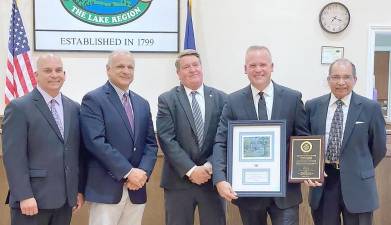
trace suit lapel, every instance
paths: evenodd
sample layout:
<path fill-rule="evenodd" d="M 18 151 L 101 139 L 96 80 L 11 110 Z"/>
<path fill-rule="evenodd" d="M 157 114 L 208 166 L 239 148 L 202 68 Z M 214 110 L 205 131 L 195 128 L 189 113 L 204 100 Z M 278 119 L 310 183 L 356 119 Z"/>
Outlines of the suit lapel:
<path fill-rule="evenodd" d="M 360 114 L 362 110 L 362 102 L 357 98 L 355 93 L 353 91 L 352 93 L 351 100 L 347 116 L 347 121 L 346 119 L 345 127 L 342 144 L 341 148 L 341 152 L 344 150 L 345 146 L 349 139 L 351 134 L 354 127 L 355 122 Z"/>
<path fill-rule="evenodd" d="M 251 87 L 250 85 L 245 88 L 244 88 L 242 93 L 243 93 L 245 99 L 244 103 L 244 107 L 247 113 L 249 119 L 252 120 L 258 120 L 258 117 L 255 109 L 254 102 L 251 89 Z"/>
<path fill-rule="evenodd" d="M 318 106 L 317 104 L 317 109 L 314 114 L 314 119 L 312 120 L 318 122 L 318 126 L 316 126 L 316 130 L 314 130 L 315 134 L 324 135 L 325 135 L 326 131 L 326 125 L 327 115 L 330 98 L 330 94 L 325 96 L 320 100 L 320 102 Z"/>
<path fill-rule="evenodd" d="M 205 137 L 208 133 L 210 123 L 212 115 L 212 111 L 213 113 L 215 111 L 215 107 L 216 105 L 214 101 L 214 94 L 212 90 L 208 87 L 204 85 L 204 93 L 205 105 L 205 109 L 204 128 L 204 140 L 205 138 Z"/>
<path fill-rule="evenodd" d="M 32 94 L 33 94 L 33 96 L 34 104 L 43 115 L 44 117 L 48 122 L 50 126 L 63 143 L 64 141 L 64 140 L 57 125 L 51 112 L 43 97 L 35 87 Z"/>
<path fill-rule="evenodd" d="M 134 93 L 130 91 L 130 95 L 129 93 L 131 103 L 132 105 L 134 117 L 134 140 L 137 140 L 138 134 L 138 132 L 140 125 L 139 123 L 141 122 L 139 118 L 139 117 L 142 113 L 141 111 L 141 107 L 135 107 L 137 106 L 141 106 L 141 105 L 136 98 Z"/>
<path fill-rule="evenodd" d="M 283 102 L 284 98 L 282 97 L 283 91 L 279 86 L 273 82 L 274 93 L 272 94 L 274 95 L 273 98 L 272 112 L 271 119 L 274 120 L 281 118 L 280 112 L 283 110 Z"/>
<path fill-rule="evenodd" d="M 195 124 L 191 108 L 189 101 L 184 88 L 183 86 L 179 86 L 177 89 L 177 97 L 180 103 L 180 104 L 185 112 L 187 118 L 190 124 L 194 134 L 196 134 L 196 131 Z"/>
<path fill-rule="evenodd" d="M 124 108 L 119 98 L 117 93 L 113 87 L 112 88 L 111 84 L 107 83 L 106 89 L 106 93 L 108 96 L 109 100 L 112 104 L 119 114 L 125 125 L 132 139 L 134 140 L 134 135 L 132 130 L 127 116 Z"/>
<path fill-rule="evenodd" d="M 64 115 L 64 141 L 66 144 L 69 135 L 69 131 L 71 118 L 71 111 L 70 113 L 71 108 L 71 104 L 67 99 L 62 96 L 63 111 Z"/>

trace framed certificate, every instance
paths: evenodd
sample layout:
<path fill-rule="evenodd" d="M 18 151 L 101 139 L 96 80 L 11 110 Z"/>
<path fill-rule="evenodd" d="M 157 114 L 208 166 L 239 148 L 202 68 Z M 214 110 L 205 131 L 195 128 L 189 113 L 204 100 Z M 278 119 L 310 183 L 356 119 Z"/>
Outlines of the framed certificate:
<path fill-rule="evenodd" d="M 344 54 L 344 49 L 343 47 L 327 46 L 322 46 L 321 49 L 321 64 L 330 64 L 336 60 L 336 59 L 343 58 Z"/>
<path fill-rule="evenodd" d="M 269 121 L 249 120 L 229 121 L 228 126 L 227 161 L 227 178 L 233 189 L 239 197 L 285 197 L 286 193 L 286 126 L 285 121 L 273 120 Z"/>
<path fill-rule="evenodd" d="M 324 178 L 324 136 L 291 136 L 290 144 L 289 165 L 289 173 L 288 181 L 291 183 L 299 183 L 309 179 L 315 181 L 323 182 Z"/>

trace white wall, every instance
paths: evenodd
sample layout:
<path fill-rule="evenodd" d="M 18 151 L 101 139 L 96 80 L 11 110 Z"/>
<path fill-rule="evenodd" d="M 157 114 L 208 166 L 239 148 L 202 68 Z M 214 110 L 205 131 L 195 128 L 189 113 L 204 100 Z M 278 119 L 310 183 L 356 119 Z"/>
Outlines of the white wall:
<path fill-rule="evenodd" d="M 321 8 L 331 0 L 304 1 L 300 0 L 248 0 L 244 1 L 224 0 L 193 0 L 193 20 L 195 27 L 197 47 L 202 56 L 206 84 L 214 86 L 227 92 L 232 92 L 248 84 L 247 79 L 243 72 L 244 52 L 249 45 L 257 44 L 268 46 L 272 52 L 275 68 L 273 79 L 279 83 L 301 91 L 305 100 L 326 93 L 327 89 L 326 77 L 328 66 L 320 64 L 320 51 L 322 45 L 345 47 L 345 57 L 353 61 L 357 65 L 358 81 L 355 89 L 358 93 L 366 94 L 368 32 L 369 25 L 391 25 L 391 18 L 389 12 L 391 8 L 391 1 L 387 0 L 359 1 L 342 1 L 351 11 L 351 22 L 348 28 L 343 33 L 334 35 L 326 33 L 319 27 L 318 15 Z M 136 53 L 136 74 L 135 81 L 131 88 L 149 100 L 152 108 L 152 114 L 156 116 L 157 106 L 157 96 L 164 91 L 169 89 L 178 83 L 174 67 L 175 54 Z M 62 92 L 79 102 L 84 93 L 101 85 L 106 81 L 105 66 L 107 53 L 59 53 L 63 58 L 65 68 L 67 72 L 67 79 Z M 11 0 L 0 0 L 0 112 L 3 112 L 4 105 L 3 101 L 5 65 L 7 46 L 9 17 Z M 33 0 L 19 0 L 19 6 L 28 34 L 31 48 L 33 46 Z M 186 0 L 180 0 L 181 16 L 181 24 L 182 38 L 184 28 Z M 33 52 L 34 58 L 43 53 Z"/>

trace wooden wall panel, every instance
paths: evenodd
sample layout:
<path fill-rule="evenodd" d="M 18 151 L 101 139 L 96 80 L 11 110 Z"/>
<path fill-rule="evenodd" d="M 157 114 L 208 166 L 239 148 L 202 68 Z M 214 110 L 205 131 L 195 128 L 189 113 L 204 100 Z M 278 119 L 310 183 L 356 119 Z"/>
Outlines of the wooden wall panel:
<path fill-rule="evenodd" d="M 143 219 L 143 225 L 164 225 L 164 207 L 163 190 L 159 187 L 161 168 L 162 170 L 163 156 L 160 155 L 156 164 L 154 172 L 148 184 L 148 200 Z M 381 162 L 376 171 L 376 177 L 378 186 L 380 202 L 380 209 L 375 211 L 374 220 L 374 225 L 381 225 L 388 224 L 391 219 L 391 214 L 389 213 L 391 209 L 391 193 L 389 190 L 391 186 L 391 177 L 388 172 L 391 171 L 391 158 L 387 157 Z M 0 225 L 10 225 L 9 214 L 9 207 L 3 204 L 8 189 L 8 185 L 6 180 L 2 158 L 0 157 Z M 300 225 L 313 225 L 310 213 L 310 210 L 307 203 L 308 189 L 302 185 L 303 200 L 303 204 L 300 205 Z M 242 225 L 239 213 L 237 207 L 231 204 L 227 204 L 227 225 Z M 74 215 L 72 221 L 72 225 L 84 225 L 88 224 L 88 206 L 84 206 L 82 210 Z M 199 225 L 198 218 L 194 225 Z"/>

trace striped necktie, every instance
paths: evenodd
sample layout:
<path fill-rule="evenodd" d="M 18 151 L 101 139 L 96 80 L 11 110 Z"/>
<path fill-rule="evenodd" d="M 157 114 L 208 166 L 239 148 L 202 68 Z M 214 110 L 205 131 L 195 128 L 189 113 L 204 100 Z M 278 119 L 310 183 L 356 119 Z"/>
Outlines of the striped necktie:
<path fill-rule="evenodd" d="M 204 129 L 204 123 L 201 112 L 200 107 L 196 99 L 196 94 L 198 94 L 198 92 L 197 91 L 193 91 L 191 92 L 192 100 L 192 111 L 195 124 L 198 141 L 200 149 L 201 149 L 203 143 Z"/>

